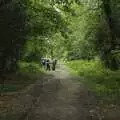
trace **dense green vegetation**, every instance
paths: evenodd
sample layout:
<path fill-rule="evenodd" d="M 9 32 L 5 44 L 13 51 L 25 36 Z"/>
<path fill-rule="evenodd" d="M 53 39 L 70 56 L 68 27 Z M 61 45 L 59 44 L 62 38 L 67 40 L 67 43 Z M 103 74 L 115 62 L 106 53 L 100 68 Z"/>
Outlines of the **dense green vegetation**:
<path fill-rule="evenodd" d="M 116 104 L 117 103 L 119 102 L 120 94 L 120 73 L 119 69 L 118 71 L 111 71 L 110 69 L 106 69 L 103 65 L 99 60 L 93 61 L 94 60 L 89 61 L 78 60 L 76 61 L 72 61 L 67 63 L 67 64 L 71 69 L 74 75 L 75 74 L 76 74 L 80 76 L 80 80 L 86 84 L 87 85 L 95 92 L 97 92 L 97 95 L 102 96 L 104 100 L 106 100 L 110 102 L 112 101 L 113 103 L 113 100 Z"/>
<path fill-rule="evenodd" d="M 1 42 L 0 46 L 0 66 L 1 72 L 14 72 L 18 69 L 17 64 L 19 60 L 30 62 L 39 61 L 41 57 L 45 57 L 47 56 L 52 58 L 55 57 L 62 58 L 66 60 L 81 59 L 92 59 L 97 56 L 103 61 L 106 67 L 113 69 L 118 69 L 120 61 L 119 54 L 119 30 L 119 0 L 114 1 L 112 0 L 92 0 L 87 2 L 83 0 L 75 0 L 77 1 L 69 0 L 30 0 L 26 1 L 22 0 L 6 0 L 5 2 L 1 1 L 0 6 L 0 30 L 1 34 L 0 38 Z"/>
<path fill-rule="evenodd" d="M 95 88 L 104 93 L 106 91 L 113 92 L 114 89 L 119 91 L 119 83 L 120 53 L 120 34 L 119 36 L 120 28 L 120 0 L 88 0 L 90 1 L 82 0 L 26 0 L 2 0 L 0 3 L 0 66 L 0 75 L 1 77 L 0 82 L 3 83 L 4 76 L 7 76 L 8 73 L 25 72 L 31 72 L 42 71 L 40 63 L 40 59 L 43 57 L 56 58 L 60 60 L 69 61 L 74 60 L 78 60 L 78 61 L 70 62 L 69 65 L 72 69 L 77 71 L 80 75 L 89 78 L 89 81 L 93 82 Z M 96 61 L 97 58 L 100 62 Z M 104 91 L 104 88 L 108 89 Z M 79 60 L 84 60 L 80 62 Z"/>

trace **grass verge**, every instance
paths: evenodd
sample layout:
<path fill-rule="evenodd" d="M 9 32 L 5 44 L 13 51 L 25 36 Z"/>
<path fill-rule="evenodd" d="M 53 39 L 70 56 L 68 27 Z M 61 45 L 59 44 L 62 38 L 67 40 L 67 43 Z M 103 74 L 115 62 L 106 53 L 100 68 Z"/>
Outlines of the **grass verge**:
<path fill-rule="evenodd" d="M 22 62 L 20 63 L 19 64 L 19 71 L 16 73 L 8 73 L 3 76 L 5 76 L 4 79 L 4 86 L 3 84 L 0 84 L 0 93 L 12 92 L 16 92 L 22 90 L 20 89 L 24 89 L 27 86 L 34 83 L 37 80 L 43 77 L 41 76 L 45 74 L 45 72 L 39 64 L 35 63 L 30 63 Z M 3 79 L 2 77 L 1 79 L 0 77 L 0 81 L 3 81 L 2 79 Z"/>
<path fill-rule="evenodd" d="M 113 103 L 113 101 L 116 105 L 116 103 L 120 103 L 119 101 L 120 97 L 120 70 L 116 71 L 112 71 L 109 69 L 104 68 L 104 67 L 101 63 L 100 61 L 89 61 L 78 60 L 74 61 L 71 61 L 67 63 L 67 66 L 71 68 L 73 74 L 79 75 L 79 76 L 83 77 L 82 82 L 84 82 L 92 91 L 96 92 L 98 96 L 102 97 L 104 101 L 106 101 L 108 103 Z"/>

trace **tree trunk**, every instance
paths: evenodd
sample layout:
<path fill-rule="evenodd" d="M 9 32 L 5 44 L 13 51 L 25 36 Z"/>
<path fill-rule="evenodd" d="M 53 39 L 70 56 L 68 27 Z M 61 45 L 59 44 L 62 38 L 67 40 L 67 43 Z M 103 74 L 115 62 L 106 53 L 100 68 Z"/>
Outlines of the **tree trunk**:
<path fill-rule="evenodd" d="M 116 34 L 114 30 L 114 24 L 112 16 L 112 12 L 110 4 L 110 0 L 102 0 L 103 2 L 103 8 L 106 19 L 106 21 L 108 25 L 110 33 L 111 39 L 111 46 L 107 53 L 108 55 L 106 56 L 110 56 L 107 58 L 109 58 L 107 63 L 108 63 L 110 64 L 108 66 L 112 69 L 118 69 L 117 60 L 116 62 L 115 56 L 114 58 L 111 52 L 113 50 L 115 50 L 117 44 L 116 43 L 116 38 L 117 40 Z"/>

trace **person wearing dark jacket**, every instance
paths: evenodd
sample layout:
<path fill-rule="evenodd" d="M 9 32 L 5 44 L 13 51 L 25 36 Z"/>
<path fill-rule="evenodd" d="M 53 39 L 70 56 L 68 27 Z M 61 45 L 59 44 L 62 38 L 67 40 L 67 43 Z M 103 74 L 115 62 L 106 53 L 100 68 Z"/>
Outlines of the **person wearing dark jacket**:
<path fill-rule="evenodd" d="M 55 71 L 57 62 L 56 58 L 54 61 L 53 59 L 52 66 L 52 70 Z"/>
<path fill-rule="evenodd" d="M 46 60 L 46 70 L 50 70 L 48 71 L 52 70 L 50 68 L 50 60 L 48 60 L 50 59 Z"/>

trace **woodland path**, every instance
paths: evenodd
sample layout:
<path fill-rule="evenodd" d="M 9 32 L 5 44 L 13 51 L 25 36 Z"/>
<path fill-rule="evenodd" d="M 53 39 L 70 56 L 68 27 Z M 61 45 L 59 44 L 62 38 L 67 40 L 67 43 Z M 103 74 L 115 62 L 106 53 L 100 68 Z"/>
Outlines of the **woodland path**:
<path fill-rule="evenodd" d="M 60 65 L 55 72 L 53 71 L 47 73 L 49 74 L 45 76 L 45 78 L 40 79 L 34 84 L 28 87 L 28 88 L 29 89 L 24 92 L 19 94 L 17 98 L 10 102 L 14 103 L 13 104 L 11 108 L 8 112 L 9 114 L 3 116 L 0 120 L 102 120 L 97 113 L 96 107 L 97 105 L 97 101 L 93 94 L 82 84 L 80 82 L 78 78 L 70 74 L 70 72 L 68 68 L 64 65 Z"/>
<path fill-rule="evenodd" d="M 72 76 L 67 68 L 63 65 L 62 65 L 54 72 L 49 72 L 48 74 L 50 75 L 48 79 L 45 81 L 43 81 L 42 90 L 42 91 L 37 100 L 35 104 L 30 111 L 26 116 L 24 119 L 25 120 L 98 120 L 100 119 L 95 117 L 98 115 L 94 115 L 97 113 L 93 113 L 94 111 L 94 107 L 96 107 L 96 102 L 94 97 L 77 79 L 78 78 L 72 77 Z"/>

